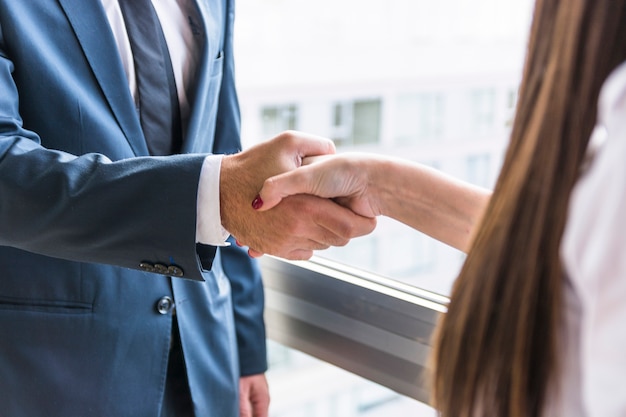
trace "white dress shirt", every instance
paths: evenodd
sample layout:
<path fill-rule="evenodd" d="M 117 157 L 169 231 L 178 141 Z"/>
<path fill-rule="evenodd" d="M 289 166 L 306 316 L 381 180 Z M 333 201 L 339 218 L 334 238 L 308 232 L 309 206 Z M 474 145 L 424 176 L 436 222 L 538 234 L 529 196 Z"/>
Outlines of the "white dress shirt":
<path fill-rule="evenodd" d="M 151 0 L 159 18 L 169 50 L 177 88 L 184 136 L 191 111 L 189 100 L 200 60 L 201 48 L 200 40 L 194 36 L 192 25 L 199 25 L 200 19 L 194 0 Z M 226 245 L 225 240 L 229 234 L 222 228 L 220 209 L 219 178 L 222 155 L 211 155 L 206 158 L 202 168 L 198 188 L 196 242 L 218 246 Z M 125 71 L 132 96 L 136 99 L 137 90 L 133 57 L 122 13 L 117 0 L 101 0 L 118 47 L 122 64 Z"/>
<path fill-rule="evenodd" d="M 587 169 L 575 187 L 570 201 L 568 221 L 562 242 L 561 253 L 568 278 L 566 324 L 564 330 L 563 372 L 560 378 L 562 389 L 554 404 L 554 410 L 548 412 L 547 416 L 583 416 L 626 417 L 626 389 L 624 383 L 626 372 L 626 64 L 622 64 L 605 82 L 599 99 L 598 120 L 589 149 L 592 158 Z"/>

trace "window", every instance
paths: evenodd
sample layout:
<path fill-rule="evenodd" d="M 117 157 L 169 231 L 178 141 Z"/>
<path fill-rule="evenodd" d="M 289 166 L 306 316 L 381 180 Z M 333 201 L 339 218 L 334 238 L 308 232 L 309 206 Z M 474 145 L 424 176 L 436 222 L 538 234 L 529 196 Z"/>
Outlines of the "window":
<path fill-rule="evenodd" d="M 414 417 L 434 416 L 434 412 L 424 404 L 357 376 L 352 373 L 280 344 L 270 341 L 268 347 L 271 363 L 268 378 L 272 400 L 272 417 L 384 417 L 406 415 Z"/>
<path fill-rule="evenodd" d="M 432 409 L 403 397 L 426 402 L 428 397 L 425 381 L 430 335 L 440 313 L 445 312 L 444 297 L 320 258 L 305 263 L 287 262 L 263 256 L 260 260 L 263 271 L 266 290 L 266 307 L 265 316 L 269 338 L 278 344 L 270 343 L 270 380 L 273 398 L 271 412 L 272 417 L 287 415 L 324 416 L 341 411 L 340 417 L 370 417 L 394 415 L 409 415 L 417 417 L 433 417 Z M 289 390 L 300 383 L 308 385 L 307 393 L 294 395 Z M 328 366 L 328 363 L 377 383 L 367 382 Z M 319 358 L 321 362 L 283 347 L 287 346 Z"/>
<path fill-rule="evenodd" d="M 297 129 L 298 114 L 297 113 L 297 107 L 292 104 L 287 105 L 273 106 L 266 106 L 261 109 L 262 129 L 262 133 L 264 137 L 270 137 L 285 130 L 293 130 Z"/>
<path fill-rule="evenodd" d="M 488 154 L 481 154 L 477 155 L 470 155 L 467 159 L 467 170 L 466 177 L 467 181 L 479 186 L 488 188 L 492 186 L 490 181 L 493 176 L 490 171 L 491 156 Z"/>
<path fill-rule="evenodd" d="M 399 145 L 416 144 L 427 142 L 433 142 L 441 138 L 443 131 L 443 98 L 441 94 L 437 93 L 416 93 L 398 96 L 397 101 L 394 122 L 396 142 Z"/>
<path fill-rule="evenodd" d="M 299 129 L 335 139 L 340 152 L 356 150 L 397 156 L 420 162 L 431 162 L 443 171 L 480 185 L 492 185 L 508 138 L 519 83 L 533 1 L 503 2 L 499 0 L 315 0 L 238 0 L 235 33 L 238 89 L 242 106 L 243 143 L 250 147 L 252 139 L 268 138 L 285 129 Z M 295 374 L 314 380 L 321 366 L 310 358 L 282 347 L 287 346 L 374 382 L 371 388 L 358 388 L 356 394 L 332 393 L 319 384 L 309 390 L 321 390 L 297 404 L 296 397 L 275 393 L 270 417 L 360 416 L 375 417 L 388 404 L 408 404 L 406 411 L 387 411 L 384 416 L 409 415 L 420 417 L 409 398 L 427 402 L 428 394 L 423 381 L 429 349 L 429 337 L 439 314 L 445 312 L 446 298 L 465 255 L 393 220 L 381 218 L 377 230 L 371 235 L 353 240 L 348 246 L 320 252 L 312 262 L 291 263 L 264 256 L 261 260 L 266 284 L 268 337 L 283 346 L 273 348 L 271 384 L 276 388 L 290 384 Z M 404 397 L 397 401 L 381 385 Z M 293 407 L 283 408 L 282 401 L 295 400 Z M 333 382 L 333 376 L 325 376 L 322 381 Z"/>
<path fill-rule="evenodd" d="M 495 126 L 495 91 L 491 88 L 482 89 L 471 91 L 469 95 L 469 109 L 471 128 L 472 132 L 479 134 L 485 134 L 490 132 Z"/>
<path fill-rule="evenodd" d="M 333 109 L 333 134 L 331 135 L 337 146 L 354 146 L 378 143 L 380 134 L 381 103 L 380 99 L 360 99 L 352 101 L 344 102 L 334 104 Z"/>
<path fill-rule="evenodd" d="M 407 226 L 387 218 L 380 218 L 378 221 L 377 230 L 367 236 L 360 237 L 351 241 L 349 247 L 331 248 L 320 254 L 326 258 L 352 265 L 358 265 L 359 268 L 370 271 L 375 271 L 379 274 L 412 283 L 418 286 L 422 283 L 414 280 L 422 274 L 427 275 L 433 272 L 436 266 L 437 246 L 435 241 L 427 236 L 410 230 Z"/>
<path fill-rule="evenodd" d="M 518 93 L 516 89 L 510 89 L 507 96 L 507 118 L 505 122 L 505 126 L 509 128 L 512 127 L 513 119 L 517 104 L 517 99 Z"/>

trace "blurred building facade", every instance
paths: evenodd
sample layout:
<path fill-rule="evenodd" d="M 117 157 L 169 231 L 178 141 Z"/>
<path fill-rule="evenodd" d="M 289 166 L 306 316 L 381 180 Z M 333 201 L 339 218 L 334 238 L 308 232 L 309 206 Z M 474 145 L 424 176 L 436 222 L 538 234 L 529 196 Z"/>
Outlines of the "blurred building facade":
<path fill-rule="evenodd" d="M 238 0 L 236 27 L 236 71 L 242 111 L 242 135 L 245 148 L 287 129 L 301 130 L 332 138 L 339 152 L 372 152 L 396 156 L 427 164 L 457 177 L 488 188 L 494 184 L 508 139 L 519 86 L 532 3 L 527 0 L 282 0 Z M 271 382 L 281 397 L 274 396 L 273 416 L 340 417 L 409 415 L 388 409 L 405 402 L 394 394 L 360 381 L 347 383 L 339 370 L 328 370 L 279 347 L 274 347 L 273 365 L 279 378 Z M 381 218 L 373 235 L 353 240 L 347 247 L 331 249 L 319 254 L 348 264 L 439 293 L 447 294 L 463 259 L 461 253 L 390 219 Z M 295 388 L 289 395 L 282 387 L 296 387 L 298 379 L 320 388 L 316 402 Z"/>

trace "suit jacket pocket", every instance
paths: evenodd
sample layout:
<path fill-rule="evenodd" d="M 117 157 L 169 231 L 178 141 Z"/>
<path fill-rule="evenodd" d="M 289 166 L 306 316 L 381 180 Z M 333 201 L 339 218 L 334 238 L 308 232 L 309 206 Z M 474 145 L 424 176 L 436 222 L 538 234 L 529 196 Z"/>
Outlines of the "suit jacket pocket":
<path fill-rule="evenodd" d="M 16 249 L 4 247 L 0 247 L 0 264 L 2 268 L 0 275 L 0 310 L 20 310 L 38 312 L 72 314 L 82 314 L 91 313 L 93 306 L 93 286 L 84 284 L 81 264 L 34 254 Z"/>
<path fill-rule="evenodd" d="M 25 299 L 6 297 L 0 296 L 0 310 L 10 310 L 14 311 L 19 310 L 34 312 L 68 314 L 86 314 L 92 312 L 92 304 L 72 301 L 60 300 L 32 299 L 33 298 Z"/>

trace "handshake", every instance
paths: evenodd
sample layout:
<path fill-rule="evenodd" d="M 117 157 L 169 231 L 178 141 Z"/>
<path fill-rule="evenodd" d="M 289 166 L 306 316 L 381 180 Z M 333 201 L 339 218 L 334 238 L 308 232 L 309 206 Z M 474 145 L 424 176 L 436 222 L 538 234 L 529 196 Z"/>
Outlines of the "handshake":
<path fill-rule="evenodd" d="M 223 157 L 220 182 L 221 198 L 220 206 L 222 225 L 243 245 L 248 246 L 250 256 L 260 256 L 265 253 L 293 260 L 309 259 L 315 250 L 346 245 L 350 239 L 370 233 L 376 227 L 376 216 L 383 215 L 393 218 L 452 247 L 466 252 L 491 196 L 491 191 L 454 178 L 432 168 L 406 160 L 371 154 L 348 153 L 334 156 L 335 148 L 330 140 L 298 132 L 285 132 L 272 139 L 238 154 Z"/>
<path fill-rule="evenodd" d="M 222 224 L 235 238 L 240 245 L 248 246 L 250 255 L 254 257 L 269 254 L 293 260 L 309 259 L 314 251 L 347 244 L 350 239 L 370 233 L 376 226 L 375 216 L 379 213 L 368 197 L 368 185 L 365 171 L 361 172 L 356 164 L 348 164 L 346 160 L 331 161 L 335 148 L 331 140 L 303 133 L 290 131 L 283 133 L 268 141 L 237 154 L 225 156 L 222 161 L 220 180 L 220 208 Z"/>

